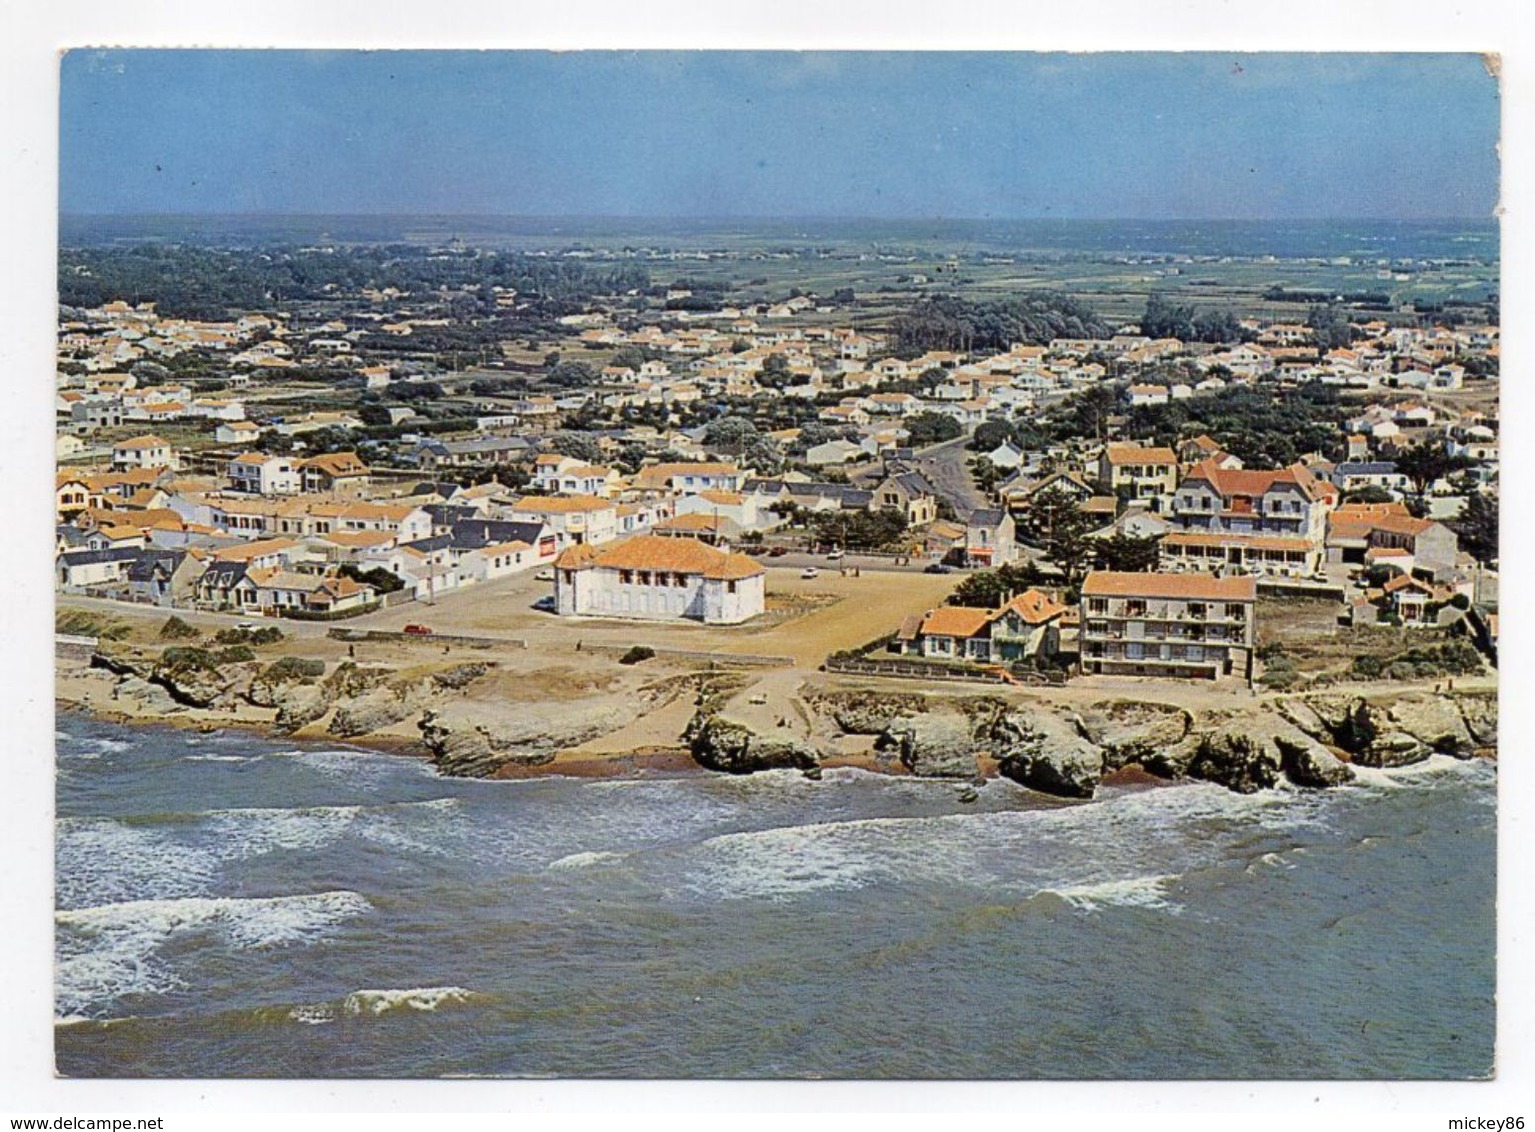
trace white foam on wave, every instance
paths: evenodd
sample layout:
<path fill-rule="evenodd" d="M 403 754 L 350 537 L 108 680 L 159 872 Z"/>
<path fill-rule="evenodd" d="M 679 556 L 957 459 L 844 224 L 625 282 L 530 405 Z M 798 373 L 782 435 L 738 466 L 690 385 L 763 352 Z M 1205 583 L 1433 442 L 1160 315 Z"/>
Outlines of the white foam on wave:
<path fill-rule="evenodd" d="M 405 835 L 398 823 L 416 810 L 430 815 L 454 810 L 459 804 L 453 797 L 422 801 L 393 803 L 372 806 L 354 805 L 283 808 L 248 808 L 213 810 L 206 814 L 209 827 L 218 834 L 224 859 L 245 859 L 279 851 L 313 851 L 328 847 L 349 834 L 396 848 L 432 852 L 434 843 Z"/>
<path fill-rule="evenodd" d="M 261 761 L 262 756 L 219 755 L 215 754 L 198 754 L 185 756 L 184 761 L 193 762 L 249 763 Z"/>
<path fill-rule="evenodd" d="M 1443 754 L 1435 754 L 1422 761 L 1397 767 L 1381 768 L 1353 765 L 1358 786 L 1383 790 L 1420 787 L 1441 779 L 1454 779 L 1490 783 L 1496 780 L 1496 764 L 1486 759 L 1459 759 Z"/>
<path fill-rule="evenodd" d="M 215 855 L 206 849 L 180 844 L 160 830 L 104 818 L 60 818 L 55 823 L 56 900 L 64 908 L 76 908 L 150 898 L 163 899 L 206 894 L 218 865 Z"/>
<path fill-rule="evenodd" d="M 1041 894 L 1053 894 L 1077 909 L 1093 912 L 1107 906 L 1118 906 L 1148 908 L 1168 911 L 1176 914 L 1182 910 L 1181 906 L 1166 899 L 1167 888 L 1179 878 L 1174 875 L 1155 875 L 1110 880 L 1044 889 Z"/>
<path fill-rule="evenodd" d="M 400 989 L 364 989 L 349 994 L 343 1002 L 342 1009 L 350 1015 L 379 1015 L 401 1010 L 424 1012 L 436 1011 L 440 1006 L 464 1004 L 477 997 L 474 992 L 455 986 Z"/>
<path fill-rule="evenodd" d="M 858 888 L 882 882 L 954 885 L 1029 895 L 1144 877 L 1149 867 L 1159 876 L 1220 863 L 1238 842 L 1259 833 L 1286 833 L 1327 824 L 1323 805 L 1302 792 L 1238 795 L 1210 784 L 1111 794 L 1094 803 L 1039 810 L 972 812 L 908 818 L 867 818 L 726 834 L 691 845 L 683 885 L 688 892 L 719 899 L 751 897 L 784 898 L 819 889 Z"/>
<path fill-rule="evenodd" d="M 194 898 L 126 902 L 56 912 L 56 1009 L 61 1016 L 87 1015 L 126 995 L 166 993 L 186 984 L 158 954 L 167 942 L 203 932 L 214 934 L 225 946 L 243 950 L 306 944 L 322 937 L 344 921 L 371 911 L 371 904 L 357 892 L 338 891 L 264 898 Z"/>
<path fill-rule="evenodd" d="M 624 860 L 629 854 L 612 851 L 586 851 L 574 853 L 558 859 L 549 864 L 548 869 L 556 871 L 576 870 Z"/>

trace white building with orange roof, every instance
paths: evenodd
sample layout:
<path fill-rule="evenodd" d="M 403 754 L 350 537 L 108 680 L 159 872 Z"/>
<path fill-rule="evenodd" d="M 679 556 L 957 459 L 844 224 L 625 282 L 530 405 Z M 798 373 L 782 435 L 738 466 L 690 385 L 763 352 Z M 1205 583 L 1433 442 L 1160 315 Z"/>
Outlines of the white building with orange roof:
<path fill-rule="evenodd" d="M 123 470 L 167 467 L 172 468 L 176 466 L 172 448 L 168 440 L 149 433 L 118 442 L 113 446 L 112 465 L 115 470 Z"/>
<path fill-rule="evenodd" d="M 555 604 L 561 615 L 633 618 L 652 620 L 694 620 L 709 624 L 739 624 L 763 613 L 765 606 L 765 567 L 748 556 L 714 547 L 694 538 L 671 538 L 653 535 L 639 535 L 605 547 L 586 545 L 568 548 L 555 562 Z"/>
<path fill-rule="evenodd" d="M 254 495 L 291 495 L 299 492 L 301 483 L 293 457 L 256 452 L 246 452 L 237 456 L 225 466 L 231 490 Z"/>
<path fill-rule="evenodd" d="M 513 522 L 536 522 L 544 524 L 556 537 L 561 548 L 573 545 L 607 543 L 617 537 L 618 527 L 617 502 L 588 495 L 548 496 L 526 496 L 512 506 L 507 517 Z"/>
<path fill-rule="evenodd" d="M 1220 577 L 1209 573 L 1141 573 L 1093 571 L 1083 581 L 1081 604 L 1081 671 L 1086 674 L 1218 680 L 1228 678 L 1252 679 L 1255 638 L 1256 579 L 1251 576 Z"/>

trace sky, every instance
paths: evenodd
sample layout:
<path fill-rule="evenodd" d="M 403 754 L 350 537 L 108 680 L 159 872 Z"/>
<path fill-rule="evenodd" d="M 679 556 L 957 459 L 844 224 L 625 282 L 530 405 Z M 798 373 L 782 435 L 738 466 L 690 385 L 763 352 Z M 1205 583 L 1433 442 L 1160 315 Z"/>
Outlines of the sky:
<path fill-rule="evenodd" d="M 1498 86 L 1478 56 L 1465 54 L 1121 54 L 741 52 L 426 52 L 74 50 L 61 63 L 60 206 L 65 213 L 477 214 L 522 216 L 1214 219 L 1487 218 L 1498 204 Z"/>

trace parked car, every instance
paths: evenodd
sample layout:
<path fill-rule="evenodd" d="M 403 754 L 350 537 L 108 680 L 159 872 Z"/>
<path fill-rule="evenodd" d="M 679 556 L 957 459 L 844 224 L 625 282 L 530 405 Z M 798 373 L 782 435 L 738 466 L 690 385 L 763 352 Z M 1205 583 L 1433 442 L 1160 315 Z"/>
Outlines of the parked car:
<path fill-rule="evenodd" d="M 432 635 L 433 631 L 431 627 L 420 624 L 408 624 L 403 627 L 404 634 L 417 635 Z"/>
<path fill-rule="evenodd" d="M 250 632 L 256 629 L 255 623 L 250 621 L 242 621 L 237 623 L 236 627 L 237 631 L 244 632 Z"/>
<path fill-rule="evenodd" d="M 537 572 L 534 576 L 535 581 L 548 582 L 553 582 L 555 579 L 554 573 L 552 569 L 544 569 Z"/>
<path fill-rule="evenodd" d="M 935 562 L 926 566 L 923 572 L 929 574 L 948 574 L 952 572 L 952 568 L 940 562 Z"/>
<path fill-rule="evenodd" d="M 542 612 L 556 612 L 555 598 L 551 595 L 546 595 L 536 600 L 532 605 L 532 609 Z"/>
<path fill-rule="evenodd" d="M 838 547 L 834 547 L 826 556 L 827 560 L 834 561 L 842 559 L 845 555 L 844 550 Z"/>
<path fill-rule="evenodd" d="M 801 573 L 801 578 L 806 579 L 813 579 L 819 577 L 819 572 L 817 568 L 811 566 L 805 568 Z"/>
<path fill-rule="evenodd" d="M 788 553 L 788 548 L 781 546 L 774 546 L 766 552 L 768 557 L 780 557 Z"/>

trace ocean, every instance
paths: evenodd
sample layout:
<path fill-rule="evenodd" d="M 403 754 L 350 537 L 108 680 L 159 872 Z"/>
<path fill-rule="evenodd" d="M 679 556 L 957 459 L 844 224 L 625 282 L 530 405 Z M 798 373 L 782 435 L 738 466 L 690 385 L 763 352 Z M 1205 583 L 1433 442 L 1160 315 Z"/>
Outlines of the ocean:
<path fill-rule="evenodd" d="M 963 805 L 957 786 L 836 769 L 815 783 L 796 774 L 478 781 L 441 778 L 423 761 L 359 750 L 163 728 L 129 728 L 62 713 L 57 726 L 56 1051 L 58 1071 L 69 1077 L 451 1077 L 455 1076 L 929 1078 L 1470 1078 L 1492 1071 L 1495 1015 L 1495 765 L 1438 758 L 1327 793 L 1283 789 L 1242 797 L 1207 784 L 1104 788 L 1095 802 L 1060 803 L 1000 780 Z"/>

